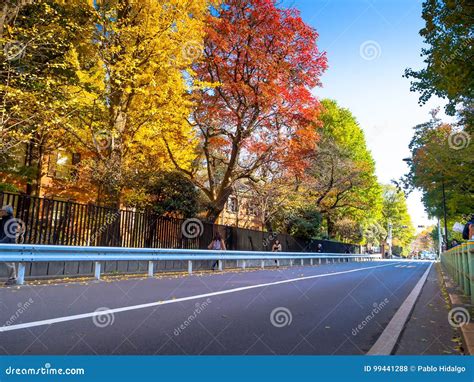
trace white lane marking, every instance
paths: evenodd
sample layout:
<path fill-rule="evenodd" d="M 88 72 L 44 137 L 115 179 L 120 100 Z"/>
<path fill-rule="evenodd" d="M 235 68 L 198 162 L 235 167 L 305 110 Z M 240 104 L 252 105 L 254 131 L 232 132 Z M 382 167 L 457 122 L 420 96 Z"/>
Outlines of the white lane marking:
<path fill-rule="evenodd" d="M 37 321 L 0 327 L 0 333 L 52 324 L 89 318 L 129 311 L 143 309 L 163 305 L 170 304 L 215 296 L 239 292 L 247 290 L 288 283 L 305 280 L 344 274 L 394 265 L 394 263 L 361 268 L 324 274 L 309 276 L 273 282 L 242 287 L 203 294 L 155 302 L 117 308 L 92 312 Z"/>
<path fill-rule="evenodd" d="M 433 264 L 432 261 L 427 269 L 421 277 L 413 289 L 392 318 L 380 336 L 375 343 L 367 353 L 367 355 L 388 355 L 392 354 L 394 348 L 405 326 L 425 283 Z"/>

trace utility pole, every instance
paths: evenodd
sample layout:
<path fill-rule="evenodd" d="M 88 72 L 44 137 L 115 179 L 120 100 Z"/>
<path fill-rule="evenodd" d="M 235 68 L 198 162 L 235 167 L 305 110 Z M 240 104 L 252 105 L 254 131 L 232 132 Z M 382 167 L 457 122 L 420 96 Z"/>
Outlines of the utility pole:
<path fill-rule="evenodd" d="M 445 188 L 444 177 L 442 180 L 442 191 L 443 201 L 444 219 L 444 223 L 445 237 L 446 249 L 449 249 L 448 235 L 447 222 L 447 218 L 446 199 Z"/>

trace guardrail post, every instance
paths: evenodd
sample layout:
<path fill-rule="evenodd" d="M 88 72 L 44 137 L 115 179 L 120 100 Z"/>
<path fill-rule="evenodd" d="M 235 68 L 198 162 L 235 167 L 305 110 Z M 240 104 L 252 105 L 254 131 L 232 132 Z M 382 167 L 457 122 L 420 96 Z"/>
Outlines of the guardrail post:
<path fill-rule="evenodd" d="M 223 260 L 218 260 L 218 269 L 219 271 L 223 271 Z"/>
<path fill-rule="evenodd" d="M 265 267 L 265 260 L 261 260 L 261 268 L 264 269 Z"/>
<path fill-rule="evenodd" d="M 301 266 L 305 265 L 304 264 L 304 259 L 299 260 L 301 261 Z"/>
<path fill-rule="evenodd" d="M 468 252 L 468 247 L 466 246 L 459 246 L 459 252 L 461 252 L 463 266 L 464 284 L 464 291 L 467 296 L 471 296 L 470 280 L 469 265 L 468 263 L 469 259 Z"/>
<path fill-rule="evenodd" d="M 17 284 L 22 285 L 24 284 L 25 278 L 25 272 L 26 268 L 24 263 L 19 263 L 18 269 L 17 280 Z"/>
<path fill-rule="evenodd" d="M 152 261 L 148 261 L 148 277 L 153 277 L 154 275 L 154 262 Z"/>
<path fill-rule="evenodd" d="M 188 260 L 188 274 L 192 274 L 193 270 L 193 265 L 192 260 Z"/>
<path fill-rule="evenodd" d="M 293 266 L 293 261 L 294 260 L 290 259 L 290 266 Z"/>
<path fill-rule="evenodd" d="M 246 260 L 242 260 L 242 269 L 246 269 Z"/>
<path fill-rule="evenodd" d="M 311 258 L 310 261 L 310 265 L 313 266 L 313 258 Z"/>
<path fill-rule="evenodd" d="M 318 264 L 321 265 L 322 263 L 322 259 L 320 258 L 318 258 Z"/>
<path fill-rule="evenodd" d="M 94 264 L 94 276 L 96 280 L 100 280 L 101 276 L 101 265 L 100 261 L 95 261 Z"/>
<path fill-rule="evenodd" d="M 280 265 L 279 259 L 277 259 L 276 262 L 277 267 L 281 266 Z"/>

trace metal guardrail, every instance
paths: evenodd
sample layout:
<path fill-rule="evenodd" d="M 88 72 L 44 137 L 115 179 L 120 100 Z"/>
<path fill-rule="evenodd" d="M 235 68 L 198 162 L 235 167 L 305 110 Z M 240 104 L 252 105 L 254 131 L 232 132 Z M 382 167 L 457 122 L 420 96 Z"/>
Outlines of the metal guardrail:
<path fill-rule="evenodd" d="M 441 254 L 441 262 L 445 267 L 447 271 L 456 283 L 463 291 L 465 295 L 470 296 L 471 301 L 474 305 L 474 241 L 470 241 L 457 246 L 446 251 Z"/>
<path fill-rule="evenodd" d="M 290 265 L 296 260 L 300 260 L 302 266 L 304 259 L 309 259 L 312 266 L 316 259 L 320 265 L 323 260 L 334 263 L 336 259 L 340 262 L 377 260 L 381 258 L 380 254 L 370 255 L 302 252 L 268 252 L 246 251 L 228 251 L 184 249 L 102 247 L 92 247 L 45 245 L 9 244 L 0 244 L 0 262 L 18 262 L 18 283 L 23 285 L 25 276 L 25 263 L 38 262 L 50 262 L 59 261 L 63 262 L 74 261 L 94 261 L 94 277 L 99 280 L 101 273 L 101 261 L 124 261 L 135 260 L 148 261 L 148 276 L 152 277 L 154 273 L 154 261 L 179 260 L 188 262 L 188 273 L 192 273 L 192 261 L 203 260 L 211 260 L 218 261 L 219 270 L 223 270 L 223 261 L 228 260 L 242 260 L 242 268 L 246 268 L 246 260 L 260 260 L 262 269 L 265 265 L 265 260 L 276 260 L 278 265 L 278 260 L 290 260 Z"/>

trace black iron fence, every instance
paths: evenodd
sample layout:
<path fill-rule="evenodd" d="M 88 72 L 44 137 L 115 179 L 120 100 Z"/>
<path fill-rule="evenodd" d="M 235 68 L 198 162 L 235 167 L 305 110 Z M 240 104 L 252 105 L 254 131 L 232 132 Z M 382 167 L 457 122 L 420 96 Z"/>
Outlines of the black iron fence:
<path fill-rule="evenodd" d="M 318 244 L 322 244 L 322 251 L 336 253 L 357 252 L 358 246 L 339 242 L 320 240 L 307 241 L 286 235 L 207 223 L 197 219 L 179 219 L 160 216 L 150 211 L 121 210 L 108 207 L 31 196 L 23 194 L 0 192 L 0 205 L 11 205 L 21 226 L 19 241 L 30 244 L 68 245 L 81 246 L 105 246 L 126 247 L 206 249 L 215 233 L 219 232 L 225 240 L 227 249 L 232 250 L 270 251 L 274 240 L 278 239 L 281 243 L 284 251 L 295 252 L 308 251 L 316 253 Z"/>

